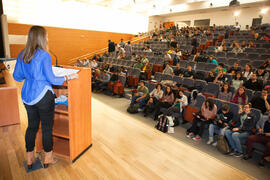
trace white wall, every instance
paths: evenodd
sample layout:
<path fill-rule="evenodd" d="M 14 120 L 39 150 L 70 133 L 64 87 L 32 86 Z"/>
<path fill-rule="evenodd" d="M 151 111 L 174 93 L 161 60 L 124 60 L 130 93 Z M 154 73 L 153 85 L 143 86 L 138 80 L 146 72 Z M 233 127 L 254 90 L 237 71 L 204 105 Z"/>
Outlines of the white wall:
<path fill-rule="evenodd" d="M 30 24 L 59 27 L 102 31 L 123 33 L 136 34 L 139 32 L 146 32 L 148 24 L 148 17 L 134 12 L 127 13 L 126 11 L 122 11 L 112 8 L 90 5 L 74 1 L 52 0 L 3 0 L 4 14 L 6 14 L 9 23 Z"/>
<path fill-rule="evenodd" d="M 239 10 L 235 9 L 231 9 L 227 11 L 221 11 L 213 12 L 198 14 L 181 15 L 170 17 L 166 17 L 162 20 L 165 22 L 169 22 L 174 21 L 174 22 L 179 21 L 186 21 L 190 20 L 191 22 L 191 26 L 195 25 L 194 24 L 194 20 L 205 19 L 210 19 L 210 25 L 216 24 L 217 25 L 231 25 L 235 24 L 235 20 L 234 13 L 235 11 L 239 11 L 240 13 L 238 17 L 236 17 L 236 21 L 240 24 L 242 28 L 245 28 L 245 25 L 252 25 L 252 19 L 254 18 L 258 18 L 260 14 L 261 8 L 262 7 L 254 7 L 256 8 L 241 9 Z M 268 10 L 269 9 L 267 13 L 263 15 L 262 23 L 270 23 L 270 6 L 268 6 Z"/>

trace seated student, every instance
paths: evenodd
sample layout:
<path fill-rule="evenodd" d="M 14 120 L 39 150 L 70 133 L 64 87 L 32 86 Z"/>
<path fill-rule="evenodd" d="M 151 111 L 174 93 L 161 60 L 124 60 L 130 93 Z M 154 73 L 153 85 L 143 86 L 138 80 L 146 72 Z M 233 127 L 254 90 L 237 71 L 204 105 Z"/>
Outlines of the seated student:
<path fill-rule="evenodd" d="M 239 117 L 236 121 L 236 122 L 230 124 L 230 128 L 226 129 L 225 131 L 225 135 L 232 150 L 230 154 L 228 155 L 233 155 L 237 157 L 241 157 L 243 154 L 242 145 L 241 147 L 240 138 L 241 140 L 245 139 L 252 134 L 252 130 L 255 126 L 256 120 L 254 115 L 251 111 L 251 107 L 250 104 L 246 104 L 242 106 L 241 106 L 239 110 Z"/>
<path fill-rule="evenodd" d="M 110 62 L 108 67 L 107 71 L 113 73 L 111 72 L 116 72 L 116 69 L 113 67 L 112 62 Z"/>
<path fill-rule="evenodd" d="M 110 82 L 110 77 L 109 73 L 107 73 L 103 70 L 101 70 L 101 74 L 96 78 L 95 87 L 94 85 L 93 90 L 97 92 L 101 92 L 101 91 L 105 90 L 108 85 L 109 80 Z"/>
<path fill-rule="evenodd" d="M 239 87 L 243 85 L 244 82 L 242 77 L 242 73 L 239 71 L 237 71 L 232 80 L 232 88 L 233 86 L 235 90 L 239 88 Z"/>
<path fill-rule="evenodd" d="M 248 45 L 247 45 L 246 41 L 242 41 L 241 46 L 241 48 L 244 52 L 245 50 L 246 49 Z"/>
<path fill-rule="evenodd" d="M 200 60 L 199 61 L 200 57 L 200 52 L 196 52 L 196 53 L 193 58 L 192 62 L 199 62 Z"/>
<path fill-rule="evenodd" d="M 136 63 L 133 65 L 133 68 L 141 69 L 143 66 L 143 64 L 142 64 L 140 59 L 137 59 Z"/>
<path fill-rule="evenodd" d="M 90 68 L 92 69 L 96 69 L 98 66 L 97 62 L 95 61 L 97 60 L 92 60 L 90 63 Z"/>
<path fill-rule="evenodd" d="M 151 73 L 151 67 L 148 61 L 146 61 L 146 62 L 143 66 L 141 70 L 141 72 L 140 79 L 145 80 L 149 79 L 148 78 L 148 74 Z"/>
<path fill-rule="evenodd" d="M 190 65 L 188 65 L 187 68 L 188 69 L 184 71 L 183 76 L 184 77 L 191 78 L 192 79 L 194 77 L 195 73 L 195 72 L 196 71 L 192 70 L 192 66 Z"/>
<path fill-rule="evenodd" d="M 172 68 L 171 68 L 169 63 L 167 63 L 164 70 L 163 69 L 163 74 L 166 74 L 173 75 L 174 72 Z"/>
<path fill-rule="evenodd" d="M 252 98 L 250 102 L 252 106 L 252 108 L 255 108 L 261 110 L 262 115 L 263 114 L 270 109 L 269 100 L 267 99 L 268 95 L 268 91 L 267 89 L 263 89 L 261 93 L 261 96 L 256 96 Z"/>
<path fill-rule="evenodd" d="M 183 90 L 179 90 L 179 92 L 178 96 L 175 100 L 174 104 L 169 108 L 168 109 L 166 113 L 165 114 L 165 115 L 170 116 L 174 113 L 178 113 L 182 112 L 182 107 L 187 105 L 188 103 L 188 99 L 186 95 L 185 97 Z"/>
<path fill-rule="evenodd" d="M 218 71 L 223 71 L 224 74 L 228 73 L 227 72 L 226 68 L 225 68 L 223 63 L 222 64 L 221 62 L 215 70 L 216 73 L 220 72 Z"/>
<path fill-rule="evenodd" d="M 248 46 L 248 48 L 252 48 L 256 49 L 256 45 L 253 43 L 254 42 L 250 40 Z"/>
<path fill-rule="evenodd" d="M 262 82 L 257 80 L 257 76 L 256 74 L 252 74 L 251 79 L 250 79 L 243 84 L 244 87 L 248 89 L 250 89 L 254 91 L 261 91 L 263 87 L 263 83 Z"/>
<path fill-rule="evenodd" d="M 145 63 L 150 61 L 148 59 L 145 54 L 141 60 L 141 63 L 145 64 Z"/>
<path fill-rule="evenodd" d="M 152 49 L 151 51 L 150 46 L 146 46 L 146 48 L 142 51 L 147 52 L 152 52 Z"/>
<path fill-rule="evenodd" d="M 269 77 L 269 73 L 264 70 L 266 69 L 262 66 L 260 66 L 256 72 L 256 73 L 258 80 L 262 80 L 265 84 L 266 83 Z"/>
<path fill-rule="evenodd" d="M 108 63 L 104 62 L 101 68 L 103 70 L 108 71 L 109 65 Z"/>
<path fill-rule="evenodd" d="M 133 106 L 136 102 L 137 103 L 139 104 L 139 108 L 138 111 L 142 111 L 142 109 L 145 104 L 145 103 L 147 100 L 149 92 L 148 88 L 146 87 L 144 82 L 142 81 L 140 81 L 140 85 L 138 86 L 137 91 L 133 94 L 131 100 L 131 104 L 129 105 Z"/>
<path fill-rule="evenodd" d="M 210 64 L 214 64 L 218 66 L 219 65 L 217 61 L 212 54 L 209 58 L 209 62 Z"/>
<path fill-rule="evenodd" d="M 243 77 L 247 79 L 248 81 L 250 79 L 253 73 L 252 66 L 250 64 L 246 64 L 245 67 L 244 71 L 242 73 Z"/>
<path fill-rule="evenodd" d="M 177 76 L 184 74 L 183 73 L 183 71 L 182 71 L 180 63 L 178 63 L 177 62 L 176 67 L 174 71 L 174 75 Z"/>
<path fill-rule="evenodd" d="M 218 99 L 219 99 L 230 102 L 232 97 L 232 92 L 230 91 L 230 87 L 228 83 L 224 83 L 222 87 L 221 86 L 221 91 L 219 92 Z"/>
<path fill-rule="evenodd" d="M 201 113 L 200 117 L 195 117 L 192 123 L 192 128 L 191 126 L 190 133 L 186 136 L 193 139 L 194 140 L 200 140 L 203 133 L 204 128 L 205 130 L 205 125 L 210 123 L 215 117 L 216 119 L 217 107 L 214 103 L 214 100 L 209 98 L 203 103 L 203 104 L 201 108 Z M 198 125 L 199 123 L 200 121 L 200 126 Z"/>
<path fill-rule="evenodd" d="M 218 84 L 222 85 L 226 82 L 227 82 L 228 79 L 224 76 L 224 72 L 221 70 L 222 71 L 218 71 L 218 73 L 214 81 L 214 83 L 218 83 Z"/>
<path fill-rule="evenodd" d="M 172 58 L 171 58 L 170 54 L 167 53 L 169 52 L 165 51 L 164 60 L 165 63 L 169 63 L 172 62 Z"/>
<path fill-rule="evenodd" d="M 241 86 L 237 89 L 237 90 L 232 99 L 232 102 L 237 104 L 242 105 L 246 104 L 248 101 L 248 97 L 245 92 L 245 88 Z"/>
<path fill-rule="evenodd" d="M 209 71 L 209 73 L 207 75 L 206 79 L 205 79 L 207 83 L 209 82 L 213 82 L 215 79 L 216 78 L 215 75 L 214 71 Z"/>
<path fill-rule="evenodd" d="M 224 133 L 226 129 L 229 125 L 229 123 L 233 118 L 233 114 L 230 110 L 230 109 L 229 105 L 225 104 L 223 104 L 221 108 L 217 113 L 217 117 L 209 126 L 209 139 L 207 143 L 208 144 L 214 143 L 211 145 L 216 146 L 217 144 L 217 142 L 213 143 L 214 141 L 214 132 L 217 131 L 218 131 L 218 135 L 220 135 L 224 136 Z"/>
<path fill-rule="evenodd" d="M 243 53 L 243 50 L 240 46 L 235 40 L 232 45 L 232 49 L 233 47 L 232 52 L 236 54 L 241 53 Z"/>
<path fill-rule="evenodd" d="M 262 118 L 262 119 L 258 121 L 257 126 L 256 124 L 257 128 L 258 134 L 249 136 L 246 143 L 247 147 L 246 154 L 244 157 L 245 160 L 251 159 L 252 157 L 252 153 L 254 149 L 253 147 L 254 143 L 258 143 L 263 144 L 266 146 L 266 150 L 265 150 L 263 155 L 259 163 L 260 166 L 264 166 L 265 158 L 265 157 L 270 156 L 270 114 L 269 112 L 267 118 Z"/>
<path fill-rule="evenodd" d="M 232 73 L 230 74 L 234 75 L 238 72 L 241 72 L 241 67 L 239 67 L 239 62 L 235 62 L 233 66 L 233 67 L 230 68 L 228 72 L 228 73 Z"/>
<path fill-rule="evenodd" d="M 149 98 L 149 99 L 144 110 L 144 117 L 145 117 L 149 114 L 153 112 L 154 112 L 155 108 L 155 104 L 157 104 L 159 100 L 163 97 L 163 93 L 162 86 L 159 84 L 157 84 L 155 89 L 150 93 Z"/>
<path fill-rule="evenodd" d="M 164 93 L 162 98 L 156 105 L 155 109 L 156 109 L 155 111 L 154 120 L 157 120 L 159 115 L 160 115 L 160 109 L 163 108 L 168 108 L 173 104 L 174 100 L 174 94 L 171 89 L 170 87 L 166 87 L 166 89 L 165 93 Z"/>

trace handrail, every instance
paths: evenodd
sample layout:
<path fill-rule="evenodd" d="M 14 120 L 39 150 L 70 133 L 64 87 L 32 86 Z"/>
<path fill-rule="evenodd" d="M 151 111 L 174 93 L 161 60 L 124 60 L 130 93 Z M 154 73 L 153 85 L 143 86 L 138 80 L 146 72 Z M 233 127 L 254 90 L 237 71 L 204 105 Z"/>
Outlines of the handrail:
<path fill-rule="evenodd" d="M 77 61 L 78 60 L 84 58 L 90 57 L 95 54 L 101 54 L 107 51 L 108 49 L 108 47 L 105 48 L 101 49 L 100 49 L 90 53 L 74 58 L 73 58 L 69 60 L 68 61 L 68 65 L 72 65 L 76 63 Z M 138 39 L 134 39 L 136 40 L 131 41 L 131 45 L 132 44 L 136 42 L 150 38 L 150 36 L 145 36 Z M 127 42 L 129 41 L 124 41 Z"/>

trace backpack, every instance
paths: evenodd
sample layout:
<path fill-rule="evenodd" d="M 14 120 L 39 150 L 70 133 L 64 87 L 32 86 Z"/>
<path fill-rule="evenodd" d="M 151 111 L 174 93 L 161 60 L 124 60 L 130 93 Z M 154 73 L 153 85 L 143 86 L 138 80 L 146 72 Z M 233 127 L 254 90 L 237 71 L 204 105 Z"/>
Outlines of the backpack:
<path fill-rule="evenodd" d="M 168 118 L 164 115 L 160 115 L 158 118 L 158 122 L 155 127 L 157 127 L 155 128 L 165 133 L 169 132 L 168 131 L 169 122 Z"/>
<path fill-rule="evenodd" d="M 223 154 L 228 154 L 230 151 L 229 145 L 225 136 L 220 135 L 218 138 L 217 145 L 217 147 L 218 151 L 222 153 Z"/>
<path fill-rule="evenodd" d="M 138 113 L 139 105 L 137 104 L 132 105 L 134 106 L 131 105 L 128 107 L 127 112 L 130 112 L 128 113 L 133 114 Z"/>

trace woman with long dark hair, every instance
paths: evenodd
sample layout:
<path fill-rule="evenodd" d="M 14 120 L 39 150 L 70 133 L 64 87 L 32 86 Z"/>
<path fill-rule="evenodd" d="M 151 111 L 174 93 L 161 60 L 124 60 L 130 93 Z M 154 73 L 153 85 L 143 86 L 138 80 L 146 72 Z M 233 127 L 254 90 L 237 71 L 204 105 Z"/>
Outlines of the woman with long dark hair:
<path fill-rule="evenodd" d="M 226 101 L 231 101 L 232 95 L 232 91 L 231 93 L 229 83 L 226 82 L 226 84 L 225 82 L 221 88 L 221 91 L 219 92 L 218 99 L 220 99 Z"/>
<path fill-rule="evenodd" d="M 246 104 L 248 101 L 248 96 L 246 95 L 246 91 L 244 87 L 240 86 L 237 90 L 235 94 L 232 99 L 232 102 L 237 104 L 242 105 Z"/>
<path fill-rule="evenodd" d="M 195 117 L 192 123 L 192 126 L 188 135 L 186 136 L 190 138 L 191 138 L 196 141 L 196 140 L 200 140 L 204 129 L 206 124 L 210 124 L 211 123 L 213 119 L 215 119 L 217 112 L 217 107 L 214 103 L 214 100 L 209 98 L 203 103 L 203 104 L 201 108 L 201 113 Z M 200 127 L 199 125 L 200 122 Z"/>
<path fill-rule="evenodd" d="M 155 108 L 156 109 L 155 113 L 154 120 L 157 120 L 158 119 L 158 115 L 161 113 L 160 110 L 162 108 L 169 108 L 174 102 L 174 94 L 171 89 L 171 87 L 166 87 L 166 89 L 165 93 L 164 93 L 162 98 L 157 104 Z"/>
<path fill-rule="evenodd" d="M 52 151 L 52 128 L 54 116 L 54 109 L 55 105 L 54 96 L 52 85 L 61 85 L 71 79 L 78 78 L 77 74 L 61 77 L 56 77 L 52 71 L 50 54 L 48 52 L 48 42 L 46 29 L 40 26 L 32 26 L 28 34 L 26 46 L 18 56 L 13 76 L 15 80 L 21 82 L 24 80 L 21 96 L 27 112 L 28 118 L 28 125 L 25 136 L 28 169 L 31 169 L 35 160 L 34 153 L 36 134 L 38 130 L 40 121 L 41 121 L 42 133 L 42 139 L 43 147 L 45 152 L 44 163 L 45 169 L 50 164 L 56 163 L 56 159 L 54 159 Z"/>

